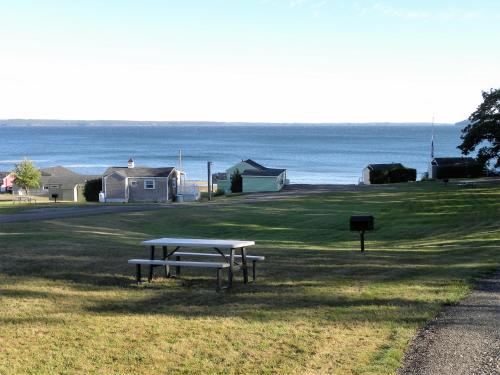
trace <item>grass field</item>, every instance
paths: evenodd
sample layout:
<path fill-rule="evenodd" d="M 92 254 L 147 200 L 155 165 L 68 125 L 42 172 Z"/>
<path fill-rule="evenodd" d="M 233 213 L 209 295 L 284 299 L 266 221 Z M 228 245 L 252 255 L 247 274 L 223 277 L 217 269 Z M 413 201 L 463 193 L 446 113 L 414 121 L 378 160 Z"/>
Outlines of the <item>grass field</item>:
<path fill-rule="evenodd" d="M 466 189 L 429 183 L 415 183 L 384 190 L 329 194 L 284 201 L 202 207 L 191 206 L 180 209 L 2 225 L 0 235 L 0 374 L 50 374 L 59 373 L 104 374 L 151 373 L 210 374 L 393 374 L 400 364 L 404 351 L 416 330 L 432 318 L 443 305 L 454 303 L 467 295 L 473 279 L 492 271 L 500 266 L 500 185 Z M 134 269 L 126 263 L 127 259 L 148 254 L 137 242 L 160 236 L 177 236 L 252 239 L 258 243 L 249 253 L 266 255 L 267 260 L 259 266 L 257 284 L 243 286 L 239 274 L 232 293 L 215 293 L 213 272 L 187 270 L 181 280 L 156 278 L 153 283 L 135 286 Z M 367 252 L 360 254 L 358 234 L 347 231 L 349 215 L 368 212 L 375 216 L 376 231 L 367 235 Z"/>

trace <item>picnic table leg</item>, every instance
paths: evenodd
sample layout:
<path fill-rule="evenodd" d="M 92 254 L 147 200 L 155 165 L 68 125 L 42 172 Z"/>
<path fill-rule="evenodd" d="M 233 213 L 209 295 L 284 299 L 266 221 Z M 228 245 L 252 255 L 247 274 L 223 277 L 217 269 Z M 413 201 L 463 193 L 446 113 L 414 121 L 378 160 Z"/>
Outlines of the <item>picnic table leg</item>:
<path fill-rule="evenodd" d="M 163 254 L 163 260 L 167 260 L 168 250 L 167 246 L 162 246 Z M 170 267 L 169 265 L 165 265 L 165 277 L 169 278 L 170 276 Z"/>
<path fill-rule="evenodd" d="M 221 270 L 219 267 L 217 270 L 217 281 L 216 290 L 218 293 L 221 289 Z"/>
<path fill-rule="evenodd" d="M 150 249 L 150 259 L 153 260 L 155 259 L 155 246 L 151 246 Z M 153 265 L 150 265 L 149 268 L 149 274 L 148 281 L 151 282 L 153 277 Z"/>
<path fill-rule="evenodd" d="M 234 272 L 234 260 L 235 250 L 236 249 L 232 248 L 230 250 L 230 263 L 228 279 L 228 289 L 232 287 Z"/>
<path fill-rule="evenodd" d="M 247 265 L 246 252 L 246 248 L 244 247 L 241 248 L 242 266 L 243 270 L 244 282 L 246 285 L 248 282 L 248 272 Z"/>
<path fill-rule="evenodd" d="M 136 264 L 136 280 L 137 284 L 140 284 L 141 280 L 141 266 L 140 264 Z"/>
<path fill-rule="evenodd" d="M 255 283 L 256 277 L 256 261 L 254 260 L 252 261 L 253 265 L 252 272 L 253 280 Z"/>
<path fill-rule="evenodd" d="M 176 277 L 180 277 L 181 272 L 181 268 L 180 266 L 176 266 Z M 180 256 L 176 256 L 176 261 L 180 261 Z"/>

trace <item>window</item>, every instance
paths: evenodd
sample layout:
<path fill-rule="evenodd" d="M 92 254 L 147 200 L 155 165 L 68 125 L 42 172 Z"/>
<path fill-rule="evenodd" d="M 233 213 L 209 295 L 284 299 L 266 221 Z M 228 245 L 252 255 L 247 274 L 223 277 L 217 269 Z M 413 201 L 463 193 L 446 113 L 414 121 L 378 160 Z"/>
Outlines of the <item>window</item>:
<path fill-rule="evenodd" d="M 155 189 L 155 180 L 151 179 L 148 179 L 144 181 L 144 189 Z"/>

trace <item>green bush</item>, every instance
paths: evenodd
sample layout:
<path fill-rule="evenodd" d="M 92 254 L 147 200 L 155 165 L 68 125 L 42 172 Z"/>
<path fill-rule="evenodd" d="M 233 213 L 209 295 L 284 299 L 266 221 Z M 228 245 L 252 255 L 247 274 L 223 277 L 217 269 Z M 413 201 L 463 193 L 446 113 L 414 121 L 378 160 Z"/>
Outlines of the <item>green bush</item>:
<path fill-rule="evenodd" d="M 436 172 L 436 179 L 459 178 L 469 178 L 480 177 L 484 175 L 483 168 L 480 163 L 475 162 L 469 163 L 464 163 L 449 165 L 442 166 L 438 166 Z"/>
<path fill-rule="evenodd" d="M 99 194 L 102 190 L 102 179 L 92 179 L 94 180 L 90 180 L 86 181 L 83 194 L 86 200 L 86 201 L 97 202 L 99 201 Z"/>
<path fill-rule="evenodd" d="M 242 192 L 242 178 L 241 174 L 237 168 L 236 170 L 231 177 L 231 192 L 234 193 L 238 193 Z"/>
<path fill-rule="evenodd" d="M 416 169 L 411 168 L 399 167 L 394 167 L 389 169 L 370 171 L 370 182 L 373 184 L 379 184 L 396 183 L 412 181 L 416 181 L 416 177 L 417 173 Z"/>

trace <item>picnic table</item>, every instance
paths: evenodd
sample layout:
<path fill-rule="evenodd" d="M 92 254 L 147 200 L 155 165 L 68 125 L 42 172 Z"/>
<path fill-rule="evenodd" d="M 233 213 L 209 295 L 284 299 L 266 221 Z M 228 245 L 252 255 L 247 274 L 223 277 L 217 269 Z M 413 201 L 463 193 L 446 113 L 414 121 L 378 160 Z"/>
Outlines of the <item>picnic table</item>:
<path fill-rule="evenodd" d="M 17 202 L 21 202 L 36 203 L 36 199 L 30 196 L 26 196 L 23 195 L 19 196 L 15 196 L 12 201 L 14 205 Z"/>
<path fill-rule="evenodd" d="M 233 240 L 205 239 L 181 238 L 160 238 L 141 242 L 141 244 L 148 247 L 150 252 L 149 262 L 143 259 L 132 259 L 128 262 L 138 266 L 138 281 L 140 281 L 140 264 L 149 265 L 149 275 L 148 280 L 151 281 L 153 277 L 153 269 L 160 266 L 165 267 L 166 276 L 170 278 L 170 266 L 176 266 L 176 276 L 179 276 L 181 267 L 196 267 L 217 268 L 217 279 L 218 290 L 220 287 L 220 271 L 223 267 L 228 269 L 228 283 L 227 288 L 231 288 L 233 280 L 234 273 L 240 269 L 243 273 L 244 284 L 248 283 L 248 272 L 247 261 L 249 257 L 254 262 L 253 266 L 253 276 L 255 280 L 255 261 L 265 259 L 261 256 L 247 256 L 246 248 L 255 245 L 255 241 Z M 220 257 L 222 263 L 206 262 L 184 262 L 180 260 L 180 256 L 209 257 Z M 215 253 L 179 252 L 182 248 L 212 249 Z M 157 260 L 155 252 L 158 247 L 162 247 L 162 258 Z M 242 253 L 239 255 L 235 254 L 238 249 Z M 174 262 L 169 260 L 173 257 L 177 258 Z M 241 263 L 235 262 L 237 258 Z"/>

